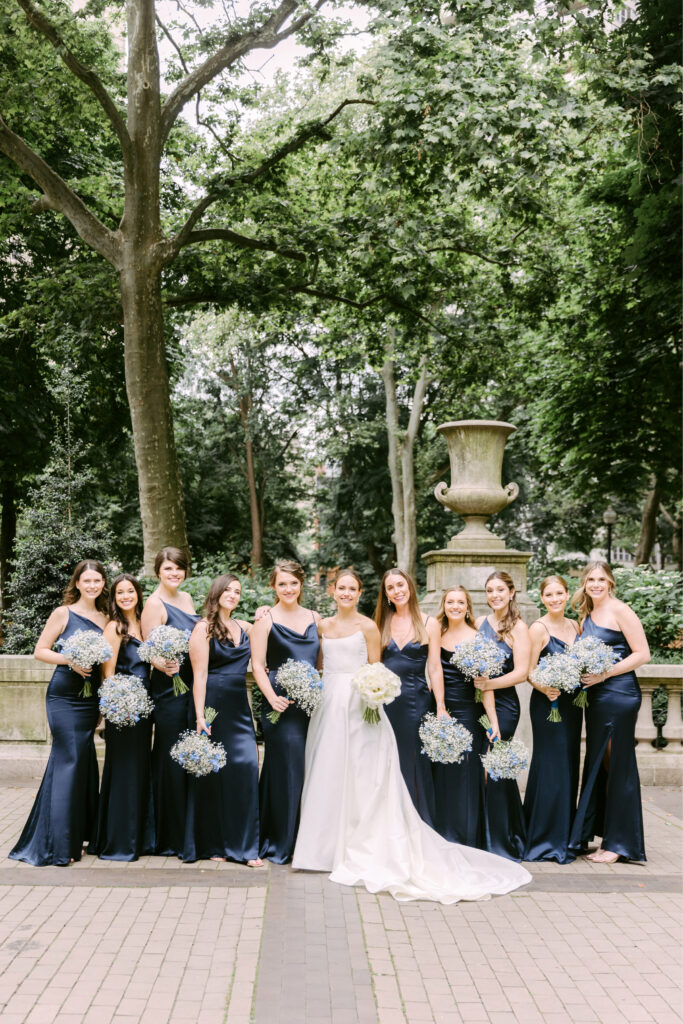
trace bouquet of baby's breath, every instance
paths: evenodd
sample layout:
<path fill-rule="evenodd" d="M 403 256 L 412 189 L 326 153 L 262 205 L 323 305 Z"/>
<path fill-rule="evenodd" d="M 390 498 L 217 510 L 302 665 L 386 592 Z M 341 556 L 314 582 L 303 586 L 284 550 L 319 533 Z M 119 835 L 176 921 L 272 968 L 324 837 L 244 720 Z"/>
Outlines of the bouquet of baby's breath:
<path fill-rule="evenodd" d="M 226 750 L 220 741 L 211 741 L 206 732 L 199 734 L 195 731 L 185 730 L 171 749 L 169 756 L 189 773 L 198 778 L 217 772 L 227 764 Z M 217 713 L 213 708 L 206 707 L 204 713 L 205 720 L 208 726 L 216 719 Z"/>
<path fill-rule="evenodd" d="M 99 693 L 99 706 L 100 712 L 105 720 L 118 728 L 134 725 L 142 719 L 149 717 L 155 707 L 142 680 L 136 676 L 118 673 L 102 681 Z"/>
<path fill-rule="evenodd" d="M 538 665 L 531 675 L 532 682 L 546 688 L 556 689 L 569 693 L 575 692 L 581 685 L 581 671 L 578 661 L 569 653 L 556 653 L 544 657 L 540 660 Z M 557 723 L 562 721 L 558 705 L 558 699 L 551 701 L 551 708 L 548 721 Z"/>
<path fill-rule="evenodd" d="M 378 709 L 382 705 L 390 703 L 401 693 L 401 681 L 399 677 L 380 662 L 363 665 L 351 678 L 351 687 L 359 693 L 364 705 L 363 720 L 370 724 L 377 724 L 380 720 Z"/>
<path fill-rule="evenodd" d="M 465 753 L 472 750 L 472 734 L 460 723 L 455 719 L 443 716 L 439 717 L 432 713 L 428 713 L 424 717 L 419 728 L 419 736 L 423 743 L 422 752 L 433 762 L 447 764 L 461 762 Z"/>
<path fill-rule="evenodd" d="M 493 781 L 504 779 L 516 780 L 529 765 L 529 751 L 521 741 L 513 740 L 500 740 L 496 739 L 486 754 L 480 755 L 483 766 L 489 778 Z M 492 728 L 490 720 L 486 714 L 478 720 L 488 733 Z"/>
<path fill-rule="evenodd" d="M 580 674 L 602 674 L 620 659 L 614 649 L 595 636 L 589 635 L 578 638 L 570 649 L 570 656 L 576 659 L 579 666 Z M 578 707 L 586 707 L 588 703 L 586 691 L 583 687 L 573 702 Z"/>
<path fill-rule="evenodd" d="M 478 632 L 472 640 L 466 641 L 456 647 L 450 660 L 462 673 L 466 678 L 473 679 L 479 677 L 495 678 L 501 674 L 506 656 L 504 651 L 492 640 Z M 475 700 L 482 701 L 483 692 L 477 688 L 475 692 Z"/>
<path fill-rule="evenodd" d="M 89 672 L 94 665 L 108 661 L 112 656 L 113 651 L 111 647 L 101 634 L 91 630 L 78 630 L 66 639 L 57 641 L 57 645 L 73 666 Z M 91 679 L 85 679 L 84 684 L 79 696 L 86 698 L 92 697 Z"/>
<path fill-rule="evenodd" d="M 292 659 L 288 659 L 277 671 L 276 681 L 285 691 L 290 699 L 309 716 L 318 708 L 322 700 L 322 692 L 323 684 L 319 672 L 309 663 Z M 282 713 L 271 709 L 267 716 L 271 724 L 277 724 Z"/>
<path fill-rule="evenodd" d="M 146 640 L 139 645 L 138 653 L 141 661 L 151 663 L 156 659 L 160 659 L 170 662 L 176 661 L 180 666 L 189 650 L 190 631 L 163 624 L 152 629 Z M 174 697 L 188 692 L 188 687 L 177 673 L 173 678 Z"/>

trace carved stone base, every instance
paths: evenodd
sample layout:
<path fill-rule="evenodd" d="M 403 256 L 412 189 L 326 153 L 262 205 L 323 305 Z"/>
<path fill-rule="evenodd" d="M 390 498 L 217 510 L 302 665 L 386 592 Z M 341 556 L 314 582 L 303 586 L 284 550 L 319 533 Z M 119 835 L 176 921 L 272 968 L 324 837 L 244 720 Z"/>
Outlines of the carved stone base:
<path fill-rule="evenodd" d="M 489 613 L 484 590 L 486 578 L 495 570 L 508 572 L 515 583 L 517 602 L 524 621 L 530 623 L 539 617 L 539 611 L 527 594 L 526 567 L 532 553 L 505 548 L 503 542 L 498 546 L 463 549 L 456 548 L 457 536 L 450 541 L 448 549 L 429 551 L 422 557 L 427 566 L 427 593 L 420 606 L 426 614 L 435 614 L 438 608 L 442 592 L 450 586 L 463 584 L 471 595 L 476 616 Z"/>

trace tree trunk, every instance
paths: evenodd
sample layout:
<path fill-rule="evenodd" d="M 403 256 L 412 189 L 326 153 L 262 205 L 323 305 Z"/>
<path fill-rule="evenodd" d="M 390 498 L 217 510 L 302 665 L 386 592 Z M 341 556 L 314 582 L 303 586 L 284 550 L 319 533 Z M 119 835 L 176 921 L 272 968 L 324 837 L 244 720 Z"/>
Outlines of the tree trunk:
<path fill-rule="evenodd" d="M 255 474 L 255 468 L 253 446 L 251 434 L 250 416 L 252 405 L 252 395 L 240 396 L 240 416 L 245 437 L 245 449 L 247 478 L 249 493 L 249 502 L 252 543 L 250 555 L 251 563 L 259 567 L 263 565 L 263 549 L 261 520 Z"/>
<path fill-rule="evenodd" d="M 2 482 L 0 492 L 0 613 L 7 610 L 7 585 L 9 578 L 9 564 L 13 549 L 16 533 L 16 494 L 15 483 L 13 479 L 7 479 Z"/>
<path fill-rule="evenodd" d="M 183 499 L 174 437 L 163 329 L 160 274 L 135 265 L 120 274 L 124 321 L 126 387 L 130 409 L 137 469 L 144 548 L 144 570 L 147 575 L 152 575 L 155 555 L 159 549 L 167 545 L 188 548 Z"/>
<path fill-rule="evenodd" d="M 675 566 L 679 571 L 683 571 L 683 521 L 679 515 L 675 519 L 660 501 L 660 511 L 672 528 L 672 552 Z"/>
<path fill-rule="evenodd" d="M 405 525 L 403 514 L 403 486 L 401 477 L 400 440 L 398 409 L 395 386 L 393 361 L 388 358 L 383 365 L 381 373 L 384 384 L 388 449 L 388 463 L 392 492 L 392 513 L 394 524 L 394 541 L 396 549 L 397 565 L 409 572 L 404 563 Z"/>
<path fill-rule="evenodd" d="M 635 556 L 635 565 L 648 564 L 656 538 L 657 518 L 660 502 L 661 490 L 655 477 L 651 481 L 652 489 L 647 493 L 644 504 L 641 521 L 641 532 Z"/>

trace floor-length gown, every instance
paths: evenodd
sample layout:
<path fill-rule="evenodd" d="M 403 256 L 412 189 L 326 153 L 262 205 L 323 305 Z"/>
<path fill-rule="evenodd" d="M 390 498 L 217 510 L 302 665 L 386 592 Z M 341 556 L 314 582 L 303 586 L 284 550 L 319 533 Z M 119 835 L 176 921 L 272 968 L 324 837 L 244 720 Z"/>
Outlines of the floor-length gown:
<path fill-rule="evenodd" d="M 205 704 L 218 713 L 211 725 L 211 740 L 223 743 L 227 756 L 227 765 L 220 771 L 201 778 L 190 778 L 188 783 L 187 812 L 183 860 L 192 862 L 201 859 L 222 858 L 243 863 L 258 857 L 259 849 L 258 776 L 258 756 L 254 727 L 247 694 L 246 674 L 250 656 L 250 646 L 248 634 L 242 628 L 238 645 L 211 637 L 209 644 L 209 657 Z"/>
<path fill-rule="evenodd" d="M 101 667 L 94 666 L 90 677 L 92 697 L 80 697 L 85 679 L 66 665 L 57 665 L 50 680 L 46 695 L 46 709 L 52 740 L 49 758 L 39 790 L 21 836 L 8 857 L 35 865 L 68 865 L 71 860 L 80 860 L 84 843 L 94 835 L 96 825 L 99 775 L 93 737 L 98 718 L 98 689 Z M 79 630 L 91 630 L 101 635 L 102 629 L 88 618 L 68 609 L 68 622 L 57 643 L 62 642 Z"/>
<path fill-rule="evenodd" d="M 155 844 L 151 775 L 152 716 L 142 719 L 133 725 L 119 728 L 107 721 L 105 725 L 105 755 L 99 804 L 97 834 L 95 841 L 89 845 L 88 852 L 105 860 L 132 861 L 154 852 Z M 117 659 L 116 673 L 138 677 L 150 692 L 149 666 L 141 661 L 139 655 L 140 641 L 135 637 L 122 638 Z"/>
<path fill-rule="evenodd" d="M 167 856 L 182 856 L 184 844 L 188 776 L 184 769 L 170 757 L 170 750 L 189 723 L 192 682 L 192 669 L 189 655 L 185 655 L 179 675 L 188 687 L 189 692 L 175 696 L 172 677 L 153 668 L 151 674 L 151 692 L 154 703 L 154 738 L 152 752 L 152 778 L 155 822 L 156 854 Z M 162 601 L 167 613 L 166 625 L 191 632 L 201 616 L 186 612 Z"/>
<path fill-rule="evenodd" d="M 433 825 L 435 817 L 435 798 L 431 764 L 426 756 L 421 754 L 422 746 L 418 731 L 425 714 L 435 710 L 434 700 L 426 679 L 426 667 L 429 644 L 411 640 L 401 648 L 392 637 L 382 654 L 383 664 L 401 678 L 401 694 L 391 703 L 386 706 L 387 717 L 395 733 L 402 773 L 410 795 L 420 815 L 428 824 Z"/>
<path fill-rule="evenodd" d="M 299 832 L 293 859 L 293 868 L 331 872 L 330 880 L 347 885 L 363 885 L 371 892 L 388 891 L 398 900 L 428 899 L 444 903 L 484 899 L 493 894 L 504 894 L 528 882 L 531 877 L 523 867 L 486 852 L 447 842 L 425 823 L 415 809 L 401 774 L 396 738 L 382 707 L 378 724 L 365 723 L 360 695 L 351 686 L 351 677 L 367 660 L 367 648 L 361 630 L 343 638 L 323 638 L 324 674 L 323 704 L 312 716 L 306 748 L 306 771 Z"/>
<path fill-rule="evenodd" d="M 444 679 L 445 703 L 448 714 L 472 733 L 472 750 L 464 755 L 461 763 L 451 764 L 433 763 L 436 814 L 434 826 L 441 835 L 450 841 L 485 850 L 485 791 L 484 772 L 480 757 L 486 746 L 485 732 L 478 720 L 484 711 L 481 703 L 475 701 L 473 681 L 465 677 L 451 661 L 452 651 L 441 648 L 441 660 Z"/>
<path fill-rule="evenodd" d="M 571 848 L 580 852 L 596 835 L 602 837 L 602 848 L 631 860 L 646 861 L 645 853 L 640 786 L 635 749 L 635 726 L 642 698 L 635 672 L 630 671 L 610 678 L 587 689 L 588 703 L 586 710 L 586 753 L 583 770 L 581 794 L 570 840 Z M 589 614 L 583 625 L 582 636 L 595 636 L 614 649 L 621 661 L 632 653 L 623 632 L 595 624 Z M 609 772 L 602 762 L 609 745 Z"/>
<path fill-rule="evenodd" d="M 301 794 L 303 786 L 306 737 L 309 724 L 309 716 L 292 703 L 274 725 L 267 718 L 271 706 L 264 699 L 261 718 L 265 744 L 264 760 L 259 783 L 260 829 L 261 839 L 260 856 L 280 865 L 291 861 L 298 828 Z M 275 680 L 277 671 L 289 658 L 316 666 L 320 646 L 316 623 L 314 617 L 303 634 L 273 620 L 268 637 L 266 660 L 271 684 L 277 695 L 284 695 L 284 691 Z"/>
<path fill-rule="evenodd" d="M 571 862 L 575 856 L 568 848 L 570 834 L 575 814 L 580 772 L 580 745 L 583 716 L 583 709 L 573 704 L 575 694 L 561 692 L 557 701 L 562 722 L 548 722 L 552 702 L 542 693 L 534 688 L 530 700 L 530 713 L 533 735 L 532 755 L 524 803 L 527 831 L 524 861 L 555 861 L 561 864 Z M 539 659 L 549 655 L 566 653 L 570 646 L 559 638 L 549 634 L 547 643 L 540 653 Z"/>
<path fill-rule="evenodd" d="M 485 806 L 486 850 L 516 860 L 521 860 L 524 854 L 526 829 L 522 803 L 517 781 L 513 779 L 503 779 L 496 781 L 486 779 Z M 513 738 L 520 716 L 520 705 L 515 685 L 494 691 L 496 711 L 502 740 Z M 478 631 L 488 639 L 494 641 L 505 654 L 505 661 L 500 674 L 507 674 L 515 669 L 512 648 L 500 637 L 485 618 Z"/>

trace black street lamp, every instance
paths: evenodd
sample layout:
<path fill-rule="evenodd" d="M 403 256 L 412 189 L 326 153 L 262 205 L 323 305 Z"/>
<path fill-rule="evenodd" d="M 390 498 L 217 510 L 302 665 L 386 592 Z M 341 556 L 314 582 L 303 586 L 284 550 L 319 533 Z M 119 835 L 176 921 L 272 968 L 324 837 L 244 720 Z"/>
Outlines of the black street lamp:
<path fill-rule="evenodd" d="M 612 557 L 612 529 L 617 519 L 617 514 L 611 506 L 608 507 L 603 514 L 603 522 L 607 528 L 607 563 L 611 565 Z"/>

